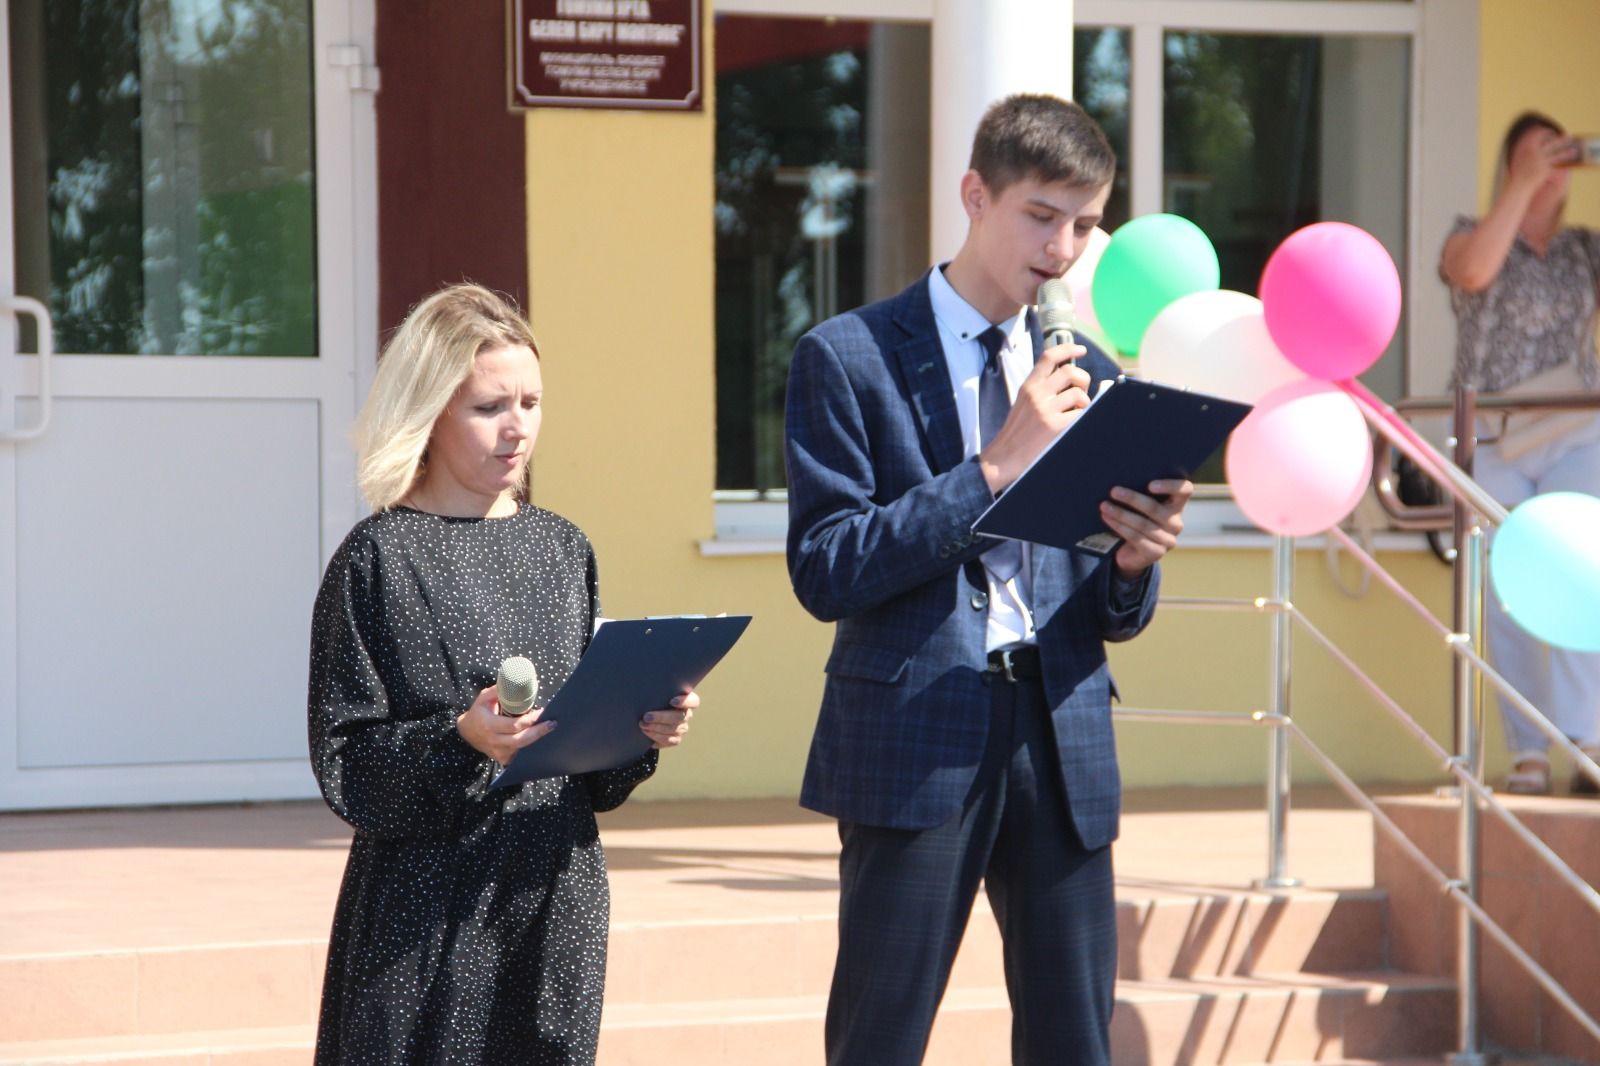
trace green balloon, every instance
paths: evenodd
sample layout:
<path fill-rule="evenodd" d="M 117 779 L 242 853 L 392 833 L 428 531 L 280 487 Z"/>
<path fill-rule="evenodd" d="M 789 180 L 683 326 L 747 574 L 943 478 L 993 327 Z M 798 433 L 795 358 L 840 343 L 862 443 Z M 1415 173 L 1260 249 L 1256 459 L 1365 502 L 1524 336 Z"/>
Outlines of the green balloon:
<path fill-rule="evenodd" d="M 1161 310 L 1182 296 L 1220 288 L 1220 269 L 1215 249 L 1203 231 L 1195 223 L 1176 215 L 1162 213 L 1137 217 L 1120 226 L 1113 234 L 1095 270 L 1091 291 L 1092 303 L 1100 323 L 1119 350 L 1128 354 L 1137 353 L 1149 324 Z"/>

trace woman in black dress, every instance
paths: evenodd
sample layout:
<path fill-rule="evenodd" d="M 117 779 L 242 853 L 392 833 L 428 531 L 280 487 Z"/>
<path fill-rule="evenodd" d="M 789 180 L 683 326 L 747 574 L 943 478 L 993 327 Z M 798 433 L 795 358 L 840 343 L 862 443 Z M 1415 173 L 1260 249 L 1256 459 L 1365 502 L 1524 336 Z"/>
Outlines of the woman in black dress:
<path fill-rule="evenodd" d="M 354 528 L 329 563 L 314 612 L 309 705 L 310 754 L 325 800 L 356 830 L 333 926 L 317 1044 L 316 1063 L 570 1064 L 594 1062 L 604 983 L 609 888 L 594 813 L 614 808 L 656 768 L 656 750 L 620 769 L 487 790 L 497 766 L 556 727 L 539 721 L 539 707 L 517 718 L 499 715 L 494 684 L 502 660 L 520 654 L 535 662 L 541 694 L 554 692 L 576 666 L 598 616 L 596 564 L 588 539 L 572 523 L 527 503 L 528 460 L 538 432 L 542 390 L 536 344 L 525 318 L 489 290 L 463 284 L 443 290 L 416 306 L 388 345 L 358 427 L 361 487 L 376 512 Z M 678 744 L 698 699 L 690 692 L 640 723 L 657 748 Z"/>

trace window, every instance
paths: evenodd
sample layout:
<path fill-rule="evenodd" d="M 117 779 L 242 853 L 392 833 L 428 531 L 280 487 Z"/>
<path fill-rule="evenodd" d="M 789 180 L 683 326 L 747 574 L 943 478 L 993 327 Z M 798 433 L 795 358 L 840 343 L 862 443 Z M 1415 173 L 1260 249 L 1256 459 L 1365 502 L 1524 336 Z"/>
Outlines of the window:
<path fill-rule="evenodd" d="M 1161 209 L 1191 219 L 1209 236 L 1218 253 L 1222 288 L 1254 294 L 1270 254 L 1293 231 L 1320 220 L 1350 221 L 1381 239 L 1403 272 L 1405 261 L 1406 130 L 1409 44 L 1401 39 L 1248 35 L 1169 31 L 1163 34 L 1163 159 Z M 1396 399 L 1404 389 L 1404 323 L 1379 363 L 1363 377 L 1381 395 Z M 1223 454 L 1220 450 L 1196 472 L 1196 481 L 1223 483 Z"/>
<path fill-rule="evenodd" d="M 1128 178 L 1130 77 L 1129 32 L 1122 28 L 1079 28 L 1074 33 L 1074 98 L 1101 126 L 1117 156 L 1118 168 L 1101 226 L 1108 233 L 1130 218 L 1130 187 Z"/>
<path fill-rule="evenodd" d="M 163 353 L 315 356 L 316 304 L 312 139 L 310 5 L 306 0 L 257 0 L 121 3 L 21 0 L 11 4 L 13 144 L 18 291 L 44 301 L 55 320 L 58 350 L 83 354 Z"/>
<path fill-rule="evenodd" d="M 717 489 L 759 499 L 783 488 L 782 433 L 783 395 L 791 353 L 801 333 L 831 315 L 898 292 L 927 270 L 929 30 L 926 24 L 725 16 L 717 18 L 716 246 L 717 382 Z M 1076 93 L 1104 128 L 1121 158 L 1127 151 L 1129 67 L 1126 30 L 1079 30 Z M 1106 224 L 1112 227 L 1129 217 L 1126 170 L 1116 180 Z"/>
<path fill-rule="evenodd" d="M 1169 210 L 1195 219 L 1218 249 L 1224 287 L 1254 293 L 1270 251 L 1295 228 L 1322 219 L 1349 221 L 1379 237 L 1408 281 L 1407 317 L 1427 302 L 1409 262 L 1414 103 L 1422 20 L 1412 0 L 1354 6 L 1340 0 L 1235 3 L 1224 7 L 1181 1 L 1075 0 L 1074 95 L 1104 128 L 1120 160 L 1104 227 L 1109 230 L 1136 215 Z M 718 18 L 717 243 L 718 500 L 755 501 L 782 495 L 781 394 L 795 338 L 824 315 L 894 293 L 926 269 L 928 38 L 927 22 L 849 21 L 852 9 L 911 20 L 922 12 L 921 4 L 844 0 L 793 0 L 784 10 L 816 17 L 767 17 L 769 0 L 723 0 Z M 1408 336 L 1420 328 L 1403 320 L 1389 351 L 1363 378 L 1378 394 L 1393 399 L 1407 391 Z M 718 530 L 772 529 L 771 521 L 721 509 Z M 1439 317 L 1428 304 L 1422 322 Z"/>
<path fill-rule="evenodd" d="M 1381 240 L 1404 273 L 1409 65 L 1409 41 L 1397 38 L 1242 35 L 1168 31 L 1163 36 L 1163 165 L 1161 209 L 1192 219 L 1209 235 L 1219 254 L 1222 287 L 1254 294 L 1269 255 L 1288 234 L 1315 221 L 1338 220 L 1358 225 Z M 1402 325 L 1381 362 L 1365 376 L 1376 391 L 1392 399 L 1402 394 L 1406 328 Z"/>
<path fill-rule="evenodd" d="M 783 488 L 782 417 L 788 366 L 795 343 L 807 329 L 830 315 L 898 292 L 927 268 L 928 26 L 860 21 L 721 16 L 717 17 L 716 256 L 717 488 L 759 497 Z"/>

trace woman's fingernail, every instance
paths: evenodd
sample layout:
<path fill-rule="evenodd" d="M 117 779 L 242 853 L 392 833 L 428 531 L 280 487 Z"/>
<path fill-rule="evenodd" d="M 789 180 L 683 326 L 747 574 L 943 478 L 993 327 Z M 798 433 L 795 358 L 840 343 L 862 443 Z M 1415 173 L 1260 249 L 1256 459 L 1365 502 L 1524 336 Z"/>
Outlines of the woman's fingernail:
<path fill-rule="evenodd" d="M 657 716 L 652 712 L 644 715 L 644 722 L 654 722 L 657 720 Z"/>

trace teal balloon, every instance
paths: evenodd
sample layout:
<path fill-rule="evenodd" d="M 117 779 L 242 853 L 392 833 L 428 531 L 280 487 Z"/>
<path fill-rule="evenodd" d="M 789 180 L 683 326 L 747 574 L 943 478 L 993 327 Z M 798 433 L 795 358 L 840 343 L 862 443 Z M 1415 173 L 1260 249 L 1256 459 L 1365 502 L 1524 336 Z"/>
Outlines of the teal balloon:
<path fill-rule="evenodd" d="M 1155 214 L 1137 217 L 1120 226 L 1113 234 L 1095 270 L 1090 297 L 1102 327 L 1121 353 L 1137 354 L 1147 327 L 1160 311 L 1183 295 L 1220 288 L 1220 270 L 1216 251 L 1205 233 L 1190 220 L 1172 214 Z"/>
<path fill-rule="evenodd" d="M 1490 554 L 1490 576 L 1493 591 L 1512 619 L 1524 629 L 1551 645 L 1575 651 L 1600 651 L 1600 498 L 1574 492 L 1554 492 L 1536 496 L 1517 506 L 1494 534 Z"/>

